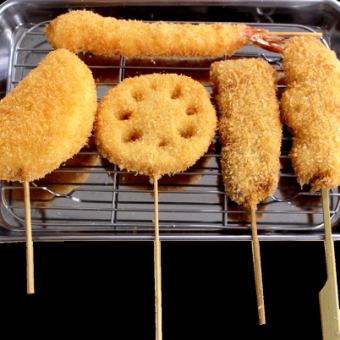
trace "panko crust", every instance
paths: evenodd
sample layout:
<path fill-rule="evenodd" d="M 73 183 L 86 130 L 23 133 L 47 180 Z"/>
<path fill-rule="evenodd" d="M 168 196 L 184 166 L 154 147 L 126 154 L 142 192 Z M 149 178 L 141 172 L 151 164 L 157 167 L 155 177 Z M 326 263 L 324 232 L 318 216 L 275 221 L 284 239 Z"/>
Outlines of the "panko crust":
<path fill-rule="evenodd" d="M 91 73 L 87 66 L 77 57 L 72 53 L 63 49 L 50 52 L 41 62 L 38 67 L 33 70 L 18 84 L 16 88 L 0 101 L 0 176 L 1 180 L 18 181 L 32 181 L 43 177 L 58 167 L 64 162 L 78 152 L 86 143 L 91 133 L 96 110 L 96 95 L 95 84 Z"/>
<path fill-rule="evenodd" d="M 129 57 L 136 56 L 200 56 L 213 57 L 232 54 L 248 43 L 247 26 L 242 24 L 235 25 L 231 24 L 178 24 L 161 22 L 149 23 L 133 20 L 119 20 L 109 17 L 103 17 L 90 11 L 77 10 L 59 16 L 48 25 L 45 32 L 49 43 L 55 48 L 66 48 L 74 52 L 90 52 L 95 55 L 104 56 L 110 56 L 118 54 Z"/>
<path fill-rule="evenodd" d="M 222 147 L 221 156 L 222 173 L 226 191 L 229 197 L 238 204 L 250 207 L 262 201 L 275 192 L 278 183 L 280 164 L 279 160 L 282 135 L 282 127 L 280 122 L 279 105 L 276 96 L 276 79 L 274 70 L 266 61 L 259 59 L 238 59 L 212 63 L 210 77 L 213 84 L 219 111 L 219 130 Z"/>
<path fill-rule="evenodd" d="M 284 120 L 293 134 L 293 145 L 290 153 L 290 157 L 300 185 L 310 184 L 312 191 L 317 191 L 323 188 L 334 188 L 340 184 L 340 64 L 336 57 L 334 52 L 329 50 L 317 39 L 310 37 L 293 37 L 287 43 L 284 50 L 284 68 L 288 88 L 283 94 L 281 102 Z M 305 66 L 308 59 L 308 67 Z"/>
<path fill-rule="evenodd" d="M 209 94 L 200 83 L 186 76 L 173 74 L 150 74 L 126 79 L 114 88 L 105 96 L 98 109 L 96 125 L 96 141 L 98 149 L 103 156 L 121 168 L 152 177 L 159 177 L 165 174 L 171 174 L 183 171 L 194 164 L 207 150 L 215 133 L 216 125 L 216 113 L 210 101 Z"/>
<path fill-rule="evenodd" d="M 283 52 L 284 70 L 285 78 L 288 85 L 295 82 L 312 81 L 316 75 L 326 77 L 331 76 L 335 67 L 339 71 L 340 66 L 336 56 L 335 52 L 325 47 L 320 40 L 313 37 L 307 37 L 297 36 L 289 39 L 284 46 Z"/>

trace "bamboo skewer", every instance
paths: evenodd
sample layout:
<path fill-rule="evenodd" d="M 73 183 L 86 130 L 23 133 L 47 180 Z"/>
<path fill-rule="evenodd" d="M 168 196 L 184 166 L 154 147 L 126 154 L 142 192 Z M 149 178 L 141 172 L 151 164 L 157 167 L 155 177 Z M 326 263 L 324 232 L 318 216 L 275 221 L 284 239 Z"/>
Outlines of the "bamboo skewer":
<path fill-rule="evenodd" d="M 255 280 L 255 284 L 257 300 L 258 310 L 259 324 L 262 325 L 266 324 L 265 306 L 264 301 L 263 287 L 262 272 L 261 265 L 260 246 L 258 238 L 257 230 L 256 217 L 256 206 L 252 205 L 251 208 L 251 219 L 252 241 L 252 247 L 253 261 Z"/>
<path fill-rule="evenodd" d="M 333 340 L 340 339 L 340 321 L 339 316 L 340 312 L 339 307 L 338 288 L 335 256 L 330 217 L 329 202 L 329 189 L 322 189 L 322 199 L 324 219 L 325 239 L 324 239 L 327 280 L 324 286 L 319 293 L 320 313 L 321 317 L 323 340 Z"/>
<path fill-rule="evenodd" d="M 25 213 L 26 237 L 26 265 L 27 287 L 27 294 L 35 294 L 34 281 L 34 259 L 33 244 L 32 237 L 31 218 L 30 195 L 30 191 L 29 182 L 25 180 L 24 185 L 24 191 Z"/>
<path fill-rule="evenodd" d="M 287 31 L 280 32 L 268 31 L 267 33 L 266 31 L 266 35 L 281 36 L 307 36 L 318 37 L 322 37 L 323 35 L 323 33 L 319 32 L 285 32 Z"/>
<path fill-rule="evenodd" d="M 154 234 L 154 269 L 155 291 L 155 322 L 156 340 L 162 340 L 162 294 L 161 271 L 161 245 L 159 237 L 159 220 L 158 197 L 158 179 L 155 175 L 154 180 L 154 227 L 155 225 Z"/>

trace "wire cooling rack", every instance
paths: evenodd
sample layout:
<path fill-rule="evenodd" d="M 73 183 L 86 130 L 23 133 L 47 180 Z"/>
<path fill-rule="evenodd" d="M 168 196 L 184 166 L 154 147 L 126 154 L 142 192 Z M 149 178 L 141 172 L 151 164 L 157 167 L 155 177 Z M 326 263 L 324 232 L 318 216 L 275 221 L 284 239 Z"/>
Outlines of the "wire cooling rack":
<path fill-rule="evenodd" d="M 92 141 L 79 154 L 43 180 L 31 183 L 32 217 L 34 239 L 153 239 L 153 188 L 147 178 L 122 171 L 99 156 Z M 229 200 L 225 195 L 219 162 L 220 145 L 216 136 L 207 153 L 190 169 L 184 173 L 171 177 L 166 176 L 159 181 L 160 203 L 159 201 L 161 238 L 180 240 L 245 239 L 250 238 L 249 225 L 250 217 L 246 211 Z M 288 155 L 291 144 L 291 136 L 285 130 L 283 139 L 279 188 L 274 195 L 258 207 L 258 228 L 263 239 L 316 239 L 321 236 L 323 224 L 321 197 L 319 193 L 310 193 L 307 187 L 301 190 L 297 183 Z M 103 58 L 83 54 L 79 55 L 87 64 L 93 73 L 96 82 L 99 101 L 108 90 L 127 77 L 143 74 L 161 72 L 186 74 L 199 81 L 211 92 L 209 80 L 209 65 L 217 59 L 195 58 L 158 58 L 128 59 L 123 57 Z M 52 49 L 45 39 L 44 28 L 49 22 L 43 22 L 27 27 L 20 27 L 16 34 L 9 67 L 7 91 L 11 90 Z M 24 230 L 24 214 L 23 191 L 21 184 L 1 182 L 1 215 L 3 232 L 9 237 L 20 237 Z M 260 57 L 266 59 L 278 70 L 278 74 L 282 73 L 282 64 L 280 55 L 248 46 L 236 54 L 231 58 L 250 57 Z M 253 26 L 274 31 L 312 31 L 311 28 L 298 25 L 257 24 Z M 339 190 L 335 189 L 330 194 L 332 219 L 335 227 L 339 227 Z M 278 86 L 279 95 L 285 85 L 279 81 Z"/>

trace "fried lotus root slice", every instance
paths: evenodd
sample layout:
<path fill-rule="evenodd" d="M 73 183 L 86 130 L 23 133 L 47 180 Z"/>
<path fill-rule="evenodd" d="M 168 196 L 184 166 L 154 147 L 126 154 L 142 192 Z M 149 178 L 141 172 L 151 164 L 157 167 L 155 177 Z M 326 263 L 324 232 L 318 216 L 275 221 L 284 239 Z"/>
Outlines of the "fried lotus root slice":
<path fill-rule="evenodd" d="M 92 130 L 96 109 L 96 93 L 94 80 L 89 69 L 79 58 L 69 51 L 61 49 L 49 53 L 41 62 L 38 67 L 31 71 L 25 79 L 21 81 L 13 91 L 0 101 L 0 179 L 12 181 L 32 181 L 43 177 L 57 168 L 64 162 L 78 152 L 87 142 Z"/>
<path fill-rule="evenodd" d="M 171 74 L 152 74 L 126 79 L 111 90 L 104 98 L 98 109 L 96 128 L 96 143 L 101 154 L 121 168 L 136 172 L 151 177 L 160 177 L 165 174 L 171 174 L 183 171 L 194 164 L 207 150 L 215 133 L 216 125 L 216 114 L 206 90 L 200 83 L 186 76 Z"/>

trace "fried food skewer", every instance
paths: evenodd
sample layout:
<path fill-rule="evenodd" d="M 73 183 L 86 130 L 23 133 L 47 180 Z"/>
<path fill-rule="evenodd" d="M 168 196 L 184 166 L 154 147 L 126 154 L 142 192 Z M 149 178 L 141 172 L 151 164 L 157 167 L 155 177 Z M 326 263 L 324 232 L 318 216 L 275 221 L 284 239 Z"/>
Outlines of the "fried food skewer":
<path fill-rule="evenodd" d="M 13 91 L 0 101 L 0 179 L 4 180 L 24 182 L 24 190 L 26 231 L 27 281 L 27 294 L 34 294 L 34 271 L 29 182 L 43 177 L 60 166 L 65 161 L 79 151 L 86 143 L 91 133 L 96 109 L 96 95 L 95 84 L 91 72 L 83 62 L 72 53 L 66 50 L 57 50 L 48 54 L 35 69 L 30 72 L 16 87 Z"/>
<path fill-rule="evenodd" d="M 104 17 L 89 11 L 76 10 L 62 15 L 53 20 L 47 27 L 45 32 L 49 42 L 54 48 L 63 47 L 75 52 L 90 52 L 95 55 L 104 56 L 110 56 L 118 54 L 128 57 L 137 56 L 216 56 L 233 53 L 248 42 L 247 33 L 249 29 L 247 25 L 201 24 L 196 25 L 190 24 L 178 24 L 162 22 L 150 23 L 134 20 L 120 20 L 110 17 Z"/>
<path fill-rule="evenodd" d="M 215 133 L 216 125 L 216 115 L 207 92 L 201 84 L 188 77 L 174 74 L 150 74 L 126 79 L 107 94 L 100 105 L 98 110 L 96 126 L 96 142 L 100 153 L 121 168 L 148 176 L 154 185 L 154 270 L 155 292 L 155 331 L 157 340 L 162 340 L 162 300 L 161 277 L 161 244 L 159 234 L 159 208 L 158 181 L 161 176 L 181 172 L 194 164 L 207 150 Z"/>
<path fill-rule="evenodd" d="M 337 59 L 335 53 L 327 48 L 318 39 L 306 37 L 295 37 L 289 39 L 283 50 L 283 64 L 288 88 L 283 94 L 281 102 L 283 113 L 283 118 L 293 134 L 293 145 L 289 155 L 300 185 L 310 184 L 312 191 L 318 191 L 324 188 L 334 188 L 340 184 L 340 116 L 339 112 L 340 102 L 340 63 Z M 305 66 L 308 59 L 308 67 Z"/>
<path fill-rule="evenodd" d="M 26 271 L 27 279 L 26 277 L 27 283 L 27 294 L 35 294 L 34 275 L 34 254 L 32 237 L 31 218 L 30 194 L 29 182 L 25 180 L 24 185 L 24 192 L 25 214 L 26 238 Z"/>
<path fill-rule="evenodd" d="M 280 164 L 279 160 L 282 131 L 279 114 L 279 107 L 276 95 L 276 79 L 274 70 L 266 61 L 259 59 L 239 59 L 213 63 L 210 72 L 210 77 L 213 84 L 219 110 L 219 127 L 220 139 L 222 146 L 221 157 L 222 173 L 226 191 L 230 199 L 250 210 L 251 214 L 252 244 L 254 269 L 259 321 L 261 325 L 266 323 L 259 243 L 256 224 L 256 205 L 272 194 L 276 189 L 278 181 Z"/>
<path fill-rule="evenodd" d="M 319 294 L 322 328 L 324 340 L 340 339 L 339 331 L 340 327 L 339 307 L 336 269 L 329 209 L 329 189 L 338 186 L 340 182 L 340 116 L 339 112 L 340 102 L 340 64 L 334 52 L 325 47 L 319 40 L 309 37 L 295 37 L 288 40 L 283 49 L 283 61 L 286 78 L 287 88 L 283 95 L 282 100 L 283 118 L 293 134 L 293 144 L 290 154 L 291 161 L 300 185 L 310 184 L 312 192 L 322 190 L 322 196 L 324 216 L 325 238 L 325 249 L 327 273 L 327 282 Z M 308 59 L 308 67 L 304 66 Z"/>
<path fill-rule="evenodd" d="M 217 57 L 225 55 L 231 55 L 241 48 L 251 42 L 265 49 L 274 50 L 285 41 L 281 38 L 276 38 L 274 43 L 272 36 L 307 35 L 318 35 L 321 33 L 309 32 L 269 32 L 265 30 L 253 28 L 244 24 L 226 24 L 222 23 L 208 24 L 191 24 L 158 22 L 150 23 L 134 20 L 123 20 L 110 17 L 103 17 L 90 11 L 76 10 L 56 17 L 48 26 L 45 31 L 49 43 L 55 48 L 66 48 L 73 52 L 89 52 L 95 55 L 104 56 L 122 55 L 127 57 L 146 56 L 188 56 Z"/>

